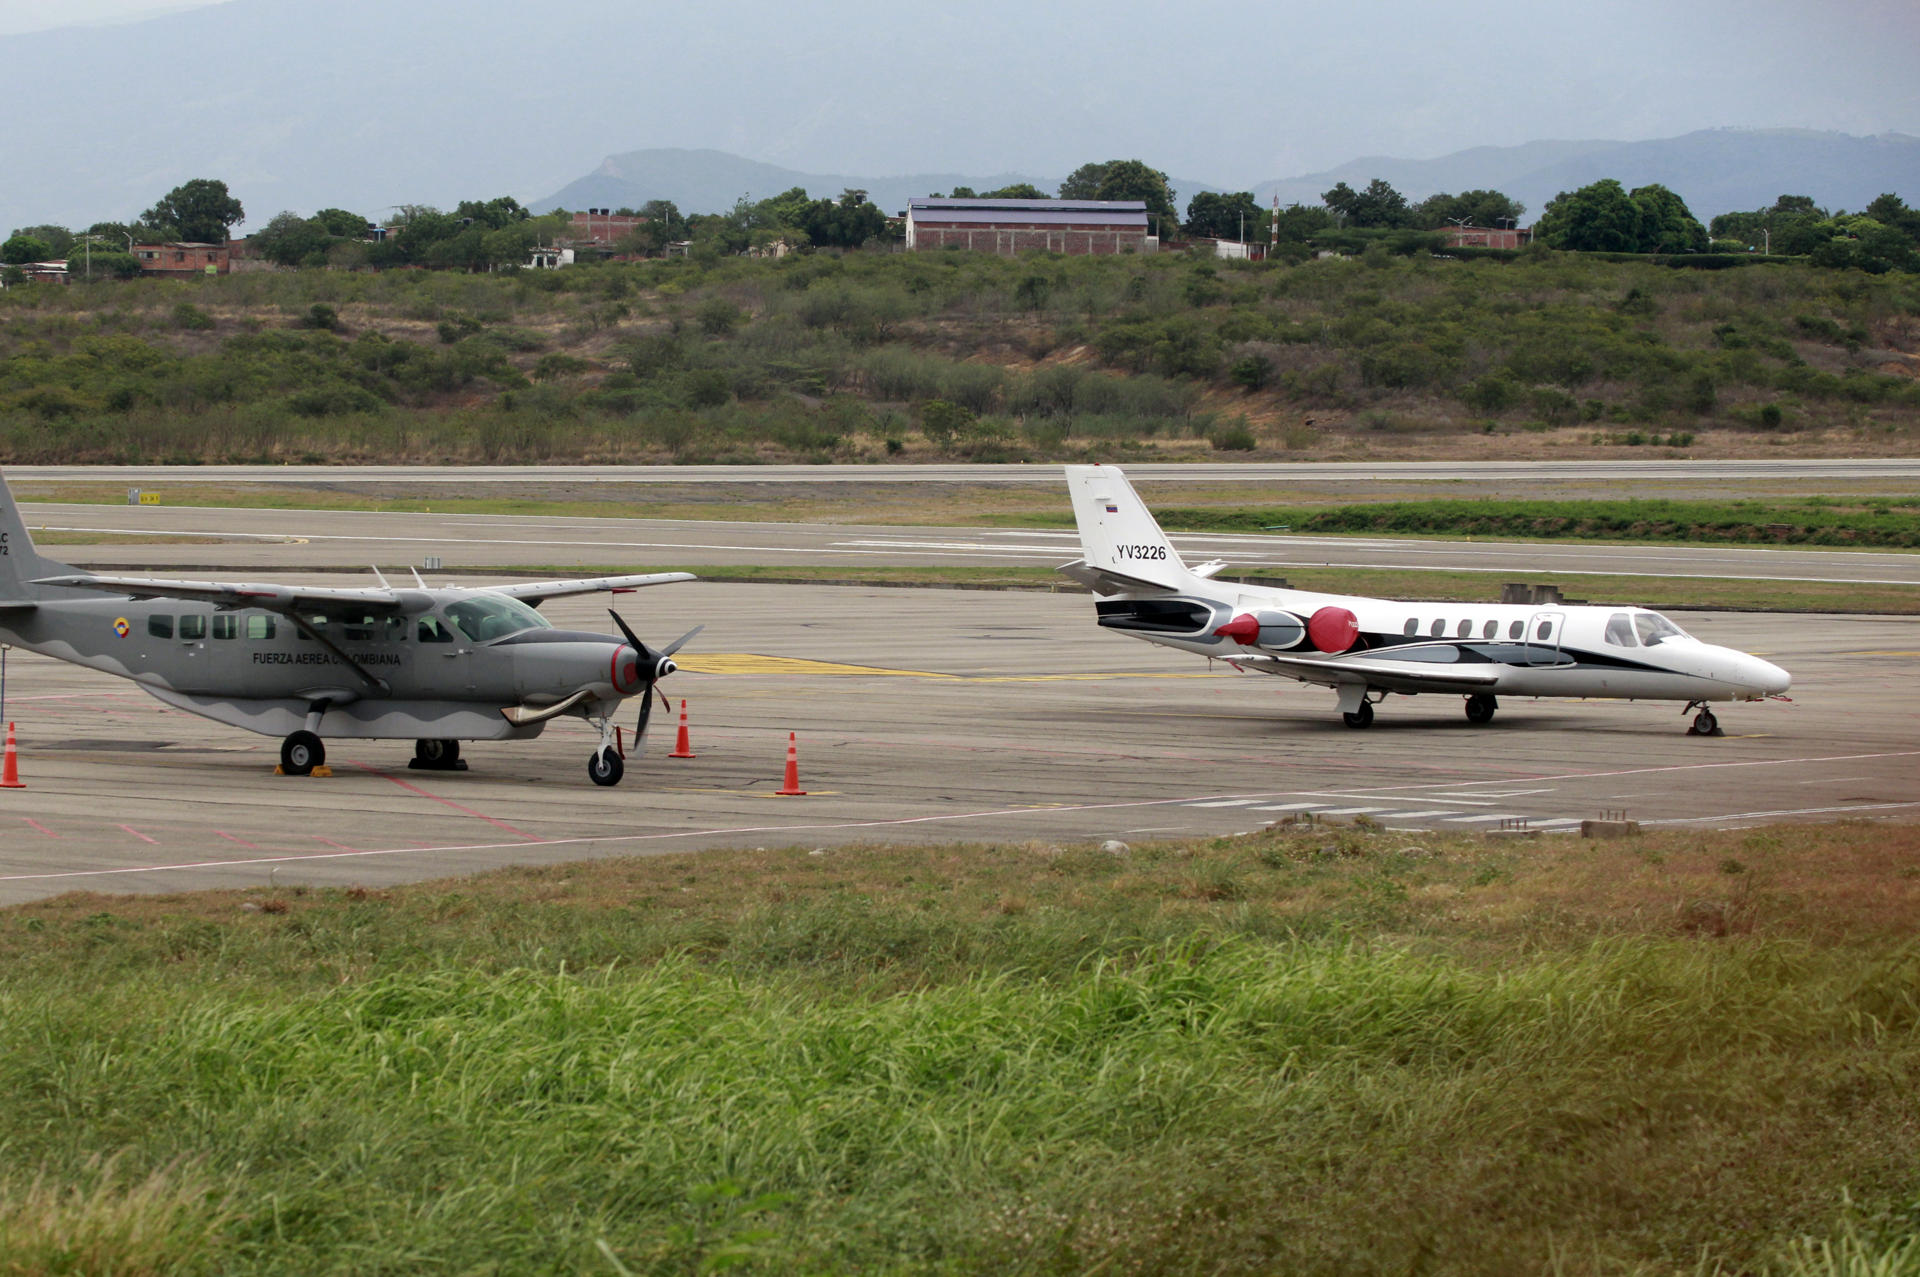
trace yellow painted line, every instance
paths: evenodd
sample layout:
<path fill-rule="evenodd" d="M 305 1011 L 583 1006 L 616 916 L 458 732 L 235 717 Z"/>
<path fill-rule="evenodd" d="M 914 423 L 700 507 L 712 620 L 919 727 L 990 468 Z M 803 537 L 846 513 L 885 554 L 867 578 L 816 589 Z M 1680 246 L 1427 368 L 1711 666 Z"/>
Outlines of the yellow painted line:
<path fill-rule="evenodd" d="M 985 675 L 974 676 L 818 661 L 797 658 L 748 654 L 704 653 L 675 659 L 682 671 L 719 675 L 856 676 L 902 677 L 947 681 L 966 681 L 986 683 L 1099 681 L 1123 678 L 1228 678 L 1236 675 L 1208 673 L 1151 673 L 1135 672 L 993 676 Z"/>

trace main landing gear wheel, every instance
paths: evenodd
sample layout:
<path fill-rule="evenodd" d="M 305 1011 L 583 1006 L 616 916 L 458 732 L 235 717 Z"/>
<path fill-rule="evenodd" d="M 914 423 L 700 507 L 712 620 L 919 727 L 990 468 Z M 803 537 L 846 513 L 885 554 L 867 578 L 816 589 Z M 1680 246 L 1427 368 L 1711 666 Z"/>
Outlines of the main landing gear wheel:
<path fill-rule="evenodd" d="M 1373 705 L 1363 700 L 1356 711 L 1343 713 L 1343 719 L 1348 728 L 1359 729 L 1365 729 L 1372 724 L 1374 716 Z"/>
<path fill-rule="evenodd" d="M 1469 722 L 1475 724 L 1486 724 L 1493 719 L 1497 706 L 1497 699 L 1493 694 L 1471 694 L 1465 698 L 1465 713 Z"/>
<path fill-rule="evenodd" d="M 1694 718 L 1689 734 L 1707 736 L 1718 734 L 1719 728 L 1716 717 L 1710 709 L 1702 708 Z"/>
<path fill-rule="evenodd" d="M 296 776 L 306 776 L 325 763 L 325 750 L 321 739 L 314 733 L 303 729 L 294 731 L 284 739 L 281 748 L 281 767 L 285 774 Z"/>
<path fill-rule="evenodd" d="M 590 756 L 588 767 L 589 776 L 596 785 L 609 786 L 617 785 L 623 777 L 624 763 L 618 753 L 609 748 L 599 750 Z"/>
<path fill-rule="evenodd" d="M 460 742 L 453 739 L 421 739 L 416 741 L 415 757 L 410 766 L 415 769 L 444 771 L 453 770 L 465 770 L 465 766 L 460 760 Z"/>

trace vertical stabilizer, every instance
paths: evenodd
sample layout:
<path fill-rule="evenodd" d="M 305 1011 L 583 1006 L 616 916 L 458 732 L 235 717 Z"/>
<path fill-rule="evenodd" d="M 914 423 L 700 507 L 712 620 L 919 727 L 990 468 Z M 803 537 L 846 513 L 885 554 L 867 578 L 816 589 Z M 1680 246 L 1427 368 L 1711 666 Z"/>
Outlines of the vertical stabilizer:
<path fill-rule="evenodd" d="M 33 600 L 44 596 L 48 592 L 29 583 L 37 578 L 72 573 L 72 569 L 66 565 L 44 559 L 37 552 L 4 476 L 0 476 L 0 603 Z"/>
<path fill-rule="evenodd" d="M 1157 523 L 1118 467 L 1105 465 L 1070 465 L 1065 468 L 1086 566 L 1096 572 L 1167 589 L 1182 589 L 1192 580 L 1189 571 Z"/>

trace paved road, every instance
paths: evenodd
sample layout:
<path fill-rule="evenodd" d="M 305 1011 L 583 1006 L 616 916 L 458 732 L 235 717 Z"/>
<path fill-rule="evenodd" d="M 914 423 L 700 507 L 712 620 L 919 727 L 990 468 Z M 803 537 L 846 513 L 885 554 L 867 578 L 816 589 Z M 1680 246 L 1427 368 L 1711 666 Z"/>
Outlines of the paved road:
<path fill-rule="evenodd" d="M 1060 565 L 1078 556 L 1078 538 L 1069 531 L 503 516 L 69 505 L 22 503 L 30 527 L 71 533 L 130 532 L 213 539 L 218 543 L 48 545 L 46 553 L 83 566 L 116 565 L 201 575 L 218 570 L 270 577 L 298 569 L 336 569 L 374 563 L 397 570 L 439 555 L 449 571 L 492 567 L 577 565 L 673 567 L 705 565 Z M 1620 574 L 1920 585 L 1920 554 L 1782 549 L 1649 547 L 1197 533 L 1173 538 L 1190 563 L 1221 557 L 1249 573 L 1281 573 L 1299 567 L 1445 569 L 1532 581 L 1570 574 Z"/>
<path fill-rule="evenodd" d="M 332 779 L 274 777 L 277 743 L 168 710 L 127 683 L 14 652 L 5 714 L 19 721 L 25 791 L 0 791 L 0 904 L 74 890 L 149 891 L 298 882 L 377 885 L 521 864 L 741 845 L 815 847 L 855 842 L 952 840 L 1069 842 L 1238 833 L 1301 811 L 1345 820 L 1362 813 L 1393 828 L 1478 831 L 1520 821 L 1554 832 L 1613 807 L 1654 826 L 1724 826 L 1841 816 L 1908 821 L 1920 813 L 1920 681 L 1912 677 L 1920 643 L 1912 622 L 1860 617 L 1690 616 L 1694 633 L 1766 654 L 1795 673 L 1794 701 L 1726 707 L 1724 739 L 1688 738 L 1677 705 L 1507 701 L 1490 727 L 1470 727 L 1455 696 L 1390 697 L 1367 733 L 1341 726 L 1329 693 L 1262 676 L 1233 674 L 1093 628 L 1085 598 L 1051 595 L 698 583 L 644 591 L 621 606 L 643 635 L 670 636 L 706 622 L 669 689 L 689 703 L 696 760 L 633 760 L 621 788 L 598 790 L 584 776 L 591 733 L 570 722 L 529 743 L 469 746 L 467 774 L 410 772 L 405 742 L 335 743 Z M 798 731 L 804 799 L 776 799 L 788 731 Z M 596 600 L 562 600 L 548 605 L 559 625 L 605 628 Z"/>
<path fill-rule="evenodd" d="M 1058 465 L 875 465 L 541 466 L 9 466 L 5 474 L 13 481 L 107 482 L 127 485 L 257 483 L 312 485 L 400 484 L 446 486 L 545 483 L 588 484 L 864 484 L 885 483 L 1064 484 Z M 1126 473 L 1137 481 L 1207 483 L 1345 482 L 1358 483 L 1496 480 L 1506 483 L 1659 480 L 1696 480 L 1706 483 L 1734 480 L 1920 480 L 1920 458 L 1712 459 L 1693 460 L 1653 458 L 1625 460 L 1346 462 L 1219 462 L 1128 464 Z"/>

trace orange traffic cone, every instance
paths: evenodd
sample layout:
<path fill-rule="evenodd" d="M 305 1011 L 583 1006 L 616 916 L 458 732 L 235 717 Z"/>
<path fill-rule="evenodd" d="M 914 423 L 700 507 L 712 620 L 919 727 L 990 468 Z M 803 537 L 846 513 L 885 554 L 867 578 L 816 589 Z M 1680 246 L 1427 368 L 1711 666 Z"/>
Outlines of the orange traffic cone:
<path fill-rule="evenodd" d="M 681 703 L 677 737 L 675 750 L 667 756 L 673 758 L 692 758 L 697 757 L 691 748 L 688 724 L 687 702 L 683 699 Z"/>
<path fill-rule="evenodd" d="M 18 775 L 17 752 L 14 724 L 9 721 L 4 749 L 4 759 L 0 763 L 0 788 L 25 788 Z"/>
<path fill-rule="evenodd" d="M 785 770 L 784 787 L 774 792 L 778 796 L 805 796 L 807 791 L 799 788 L 797 761 L 797 747 L 795 734 L 790 731 Z"/>

